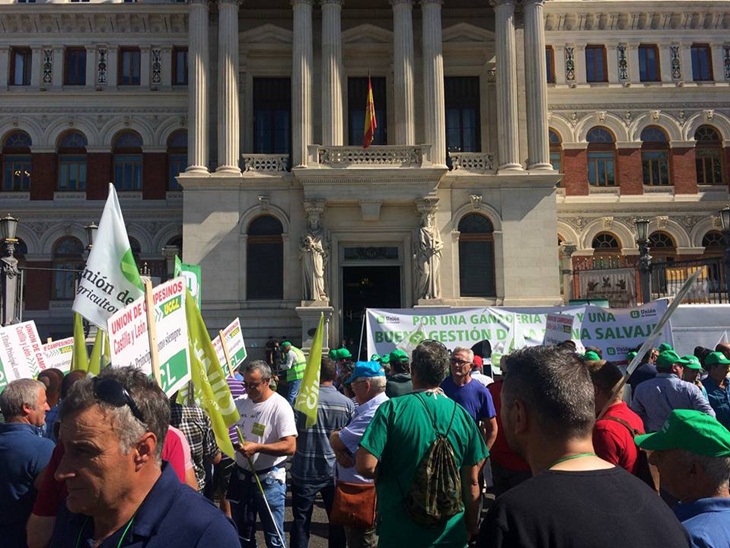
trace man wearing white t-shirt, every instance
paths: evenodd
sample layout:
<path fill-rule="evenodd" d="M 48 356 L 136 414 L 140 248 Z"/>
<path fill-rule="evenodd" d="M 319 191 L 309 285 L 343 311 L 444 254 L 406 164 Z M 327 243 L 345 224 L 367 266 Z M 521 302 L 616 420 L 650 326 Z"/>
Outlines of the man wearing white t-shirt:
<path fill-rule="evenodd" d="M 256 360 L 247 365 L 243 372 L 246 395 L 235 402 L 241 419 L 237 424 L 245 438 L 237 443 L 236 468 L 232 476 L 227 496 L 231 503 L 232 516 L 237 526 L 242 547 L 256 547 L 255 533 L 256 513 L 261 516 L 267 547 L 284 547 L 284 515 L 286 491 L 286 471 L 284 467 L 287 456 L 295 454 L 297 431 L 293 409 L 285 399 L 270 388 L 271 370 L 264 360 Z M 258 476 L 266 498 L 265 502 L 254 475 Z"/>

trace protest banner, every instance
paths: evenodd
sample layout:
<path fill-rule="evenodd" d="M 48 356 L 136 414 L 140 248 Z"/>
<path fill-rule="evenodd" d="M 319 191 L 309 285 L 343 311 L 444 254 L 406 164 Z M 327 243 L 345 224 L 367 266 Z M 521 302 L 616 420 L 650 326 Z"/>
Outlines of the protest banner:
<path fill-rule="evenodd" d="M 0 329 L 0 392 L 10 382 L 23 378 L 35 378 L 42 370 L 47 368 L 46 359 L 43 350 L 43 345 L 34 322 L 29 321 L 16 324 L 12 324 Z"/>
<path fill-rule="evenodd" d="M 580 328 L 576 316 L 568 314 L 562 314 L 548 313 L 546 317 L 546 326 L 543 344 L 550 345 L 555 345 L 568 340 L 573 340 L 572 336 L 576 329 Z M 581 353 L 585 353 L 585 348 L 580 340 L 575 341 L 576 347 L 576 352 Z"/>
<path fill-rule="evenodd" d="M 157 335 L 157 346 L 160 362 L 160 386 L 169 397 L 184 386 L 190 379 L 188 341 L 188 330 L 185 313 L 186 290 L 184 280 L 176 278 L 154 288 L 152 292 L 153 310 Z M 145 297 L 142 296 L 110 317 L 107 325 L 113 367 L 131 365 L 141 369 L 148 375 L 153 375 Z"/>
<path fill-rule="evenodd" d="M 246 350 L 239 318 L 236 318 L 234 321 L 221 331 L 221 334 L 213 339 L 212 343 L 219 361 L 222 365 L 227 364 L 233 370 L 237 369 L 247 357 L 247 352 Z M 223 345 L 221 339 L 222 334 L 228 354 L 229 362 L 226 358 Z"/>
<path fill-rule="evenodd" d="M 143 295 L 143 287 L 129 242 L 126 229 L 114 186 L 109 183 L 109 194 L 102 215 L 95 240 L 77 287 L 73 310 L 102 329 L 106 329 L 107 321 L 111 316 Z"/>
<path fill-rule="evenodd" d="M 201 265 L 182 263 L 179 257 L 175 256 L 174 277 L 180 276 L 184 278 L 188 289 L 194 298 L 199 310 L 202 310 L 202 289 L 201 285 L 202 281 Z"/>
<path fill-rule="evenodd" d="M 65 373 L 70 372 L 73 354 L 74 340 L 73 336 L 59 340 L 50 342 L 44 345 L 43 348 L 47 368 L 55 368 Z"/>

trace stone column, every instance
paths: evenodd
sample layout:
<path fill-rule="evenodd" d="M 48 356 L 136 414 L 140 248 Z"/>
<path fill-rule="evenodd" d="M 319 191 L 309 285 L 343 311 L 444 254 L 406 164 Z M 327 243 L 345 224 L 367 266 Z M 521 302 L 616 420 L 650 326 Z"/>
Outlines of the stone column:
<path fill-rule="evenodd" d="M 239 110 L 238 77 L 239 60 L 238 27 L 238 0 L 219 0 L 218 72 L 218 106 L 217 115 L 218 165 L 216 172 L 237 175 L 241 173 L 239 165 Z"/>
<path fill-rule="evenodd" d="M 415 145 L 414 86 L 413 74 L 414 52 L 412 12 L 413 0 L 391 0 L 394 16 L 394 49 L 393 60 L 394 68 L 395 132 L 395 145 Z"/>
<path fill-rule="evenodd" d="M 343 0 L 321 0 L 322 20 L 322 115 L 322 144 L 328 146 L 343 146 L 343 127 L 342 66 L 341 13 Z"/>
<path fill-rule="evenodd" d="M 545 0 L 525 0 L 523 4 L 524 10 L 524 37 L 527 122 L 528 160 L 528 169 L 552 170 L 549 153 L 547 114 L 547 99 L 546 62 L 543 6 Z"/>
<path fill-rule="evenodd" d="M 151 48 L 149 45 L 140 46 L 140 87 L 146 91 L 149 90 L 151 78 Z"/>
<path fill-rule="evenodd" d="M 10 46 L 2 46 L 0 49 L 0 90 L 7 90 L 9 81 L 10 50 Z M 38 63 L 32 63 L 36 60 L 34 55 L 37 48 L 35 48 L 32 53 L 32 60 L 31 58 L 33 72 L 38 72 Z"/>
<path fill-rule="evenodd" d="M 311 77 L 313 61 L 312 18 L 313 0 L 291 0 L 293 11 L 293 44 L 292 79 L 292 166 L 307 166 L 307 147 L 313 142 L 311 91 Z"/>
<path fill-rule="evenodd" d="M 445 101 L 444 94 L 444 81 L 442 47 L 441 0 L 421 0 L 422 18 L 424 113 L 425 140 L 431 147 L 431 161 L 434 166 L 442 167 L 446 165 Z"/>
<path fill-rule="evenodd" d="M 492 0 L 495 7 L 496 21 L 495 25 L 496 31 L 495 41 L 497 70 L 497 122 L 499 138 L 499 164 L 498 168 L 500 172 L 523 170 L 519 158 L 517 77 L 514 4 L 514 0 Z"/>
<path fill-rule="evenodd" d="M 52 81 L 52 87 L 59 88 L 63 85 L 64 79 L 64 65 L 65 61 L 64 48 L 61 46 L 52 46 L 53 54 Z"/>
<path fill-rule="evenodd" d="M 188 115 L 188 162 L 187 173 L 207 174 L 208 149 L 207 126 L 207 98 L 208 76 L 209 46 L 209 10 L 207 0 L 191 0 L 189 18 L 189 54 L 188 58 L 189 76 L 188 94 L 189 98 Z"/>
<path fill-rule="evenodd" d="M 85 83 L 85 88 L 92 90 L 96 87 L 96 75 L 97 61 L 96 57 L 97 49 L 95 45 L 87 46 L 86 47 L 86 60 Z"/>

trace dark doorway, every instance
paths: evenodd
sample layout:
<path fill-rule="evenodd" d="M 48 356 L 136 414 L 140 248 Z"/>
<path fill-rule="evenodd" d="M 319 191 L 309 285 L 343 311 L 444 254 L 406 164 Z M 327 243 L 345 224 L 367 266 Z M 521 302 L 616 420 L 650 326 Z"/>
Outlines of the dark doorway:
<path fill-rule="evenodd" d="M 355 359 L 360 339 L 365 308 L 401 308 L 401 291 L 400 266 L 355 266 L 343 268 L 343 306 L 342 329 L 343 337 Z M 367 360 L 365 340 L 358 360 Z"/>

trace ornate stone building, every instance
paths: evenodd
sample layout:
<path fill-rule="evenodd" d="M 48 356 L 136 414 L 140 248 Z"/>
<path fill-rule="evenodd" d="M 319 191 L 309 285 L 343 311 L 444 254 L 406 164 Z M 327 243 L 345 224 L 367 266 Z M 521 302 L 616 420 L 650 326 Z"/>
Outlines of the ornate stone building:
<path fill-rule="evenodd" d="M 671 242 L 675 257 L 702 255 L 716 240 L 716 212 L 727 201 L 730 158 L 730 18 L 727 1 L 610 2 L 429 0 L 244 0 L 124 3 L 93 2 L 0 3 L 0 134 L 4 174 L 0 199 L 5 210 L 19 217 L 23 259 L 26 269 L 24 318 L 34 318 L 49 336 L 69 331 L 72 267 L 83 263 L 83 225 L 99 219 L 108 180 L 115 183 L 139 260 L 164 278 L 168 256 L 182 245 L 184 261 L 203 265 L 203 311 L 212 329 L 240 316 L 249 345 L 261 347 L 269 336 L 307 340 L 320 310 L 330 317 L 328 342 L 359 338 L 364 307 L 553 305 L 561 302 L 558 240 L 576 245 L 575 260 L 608 250 L 625 255 L 637 254 L 632 218 L 650 216 L 656 241 Z M 372 146 L 362 147 L 368 77 L 372 83 L 378 126 Z"/>

